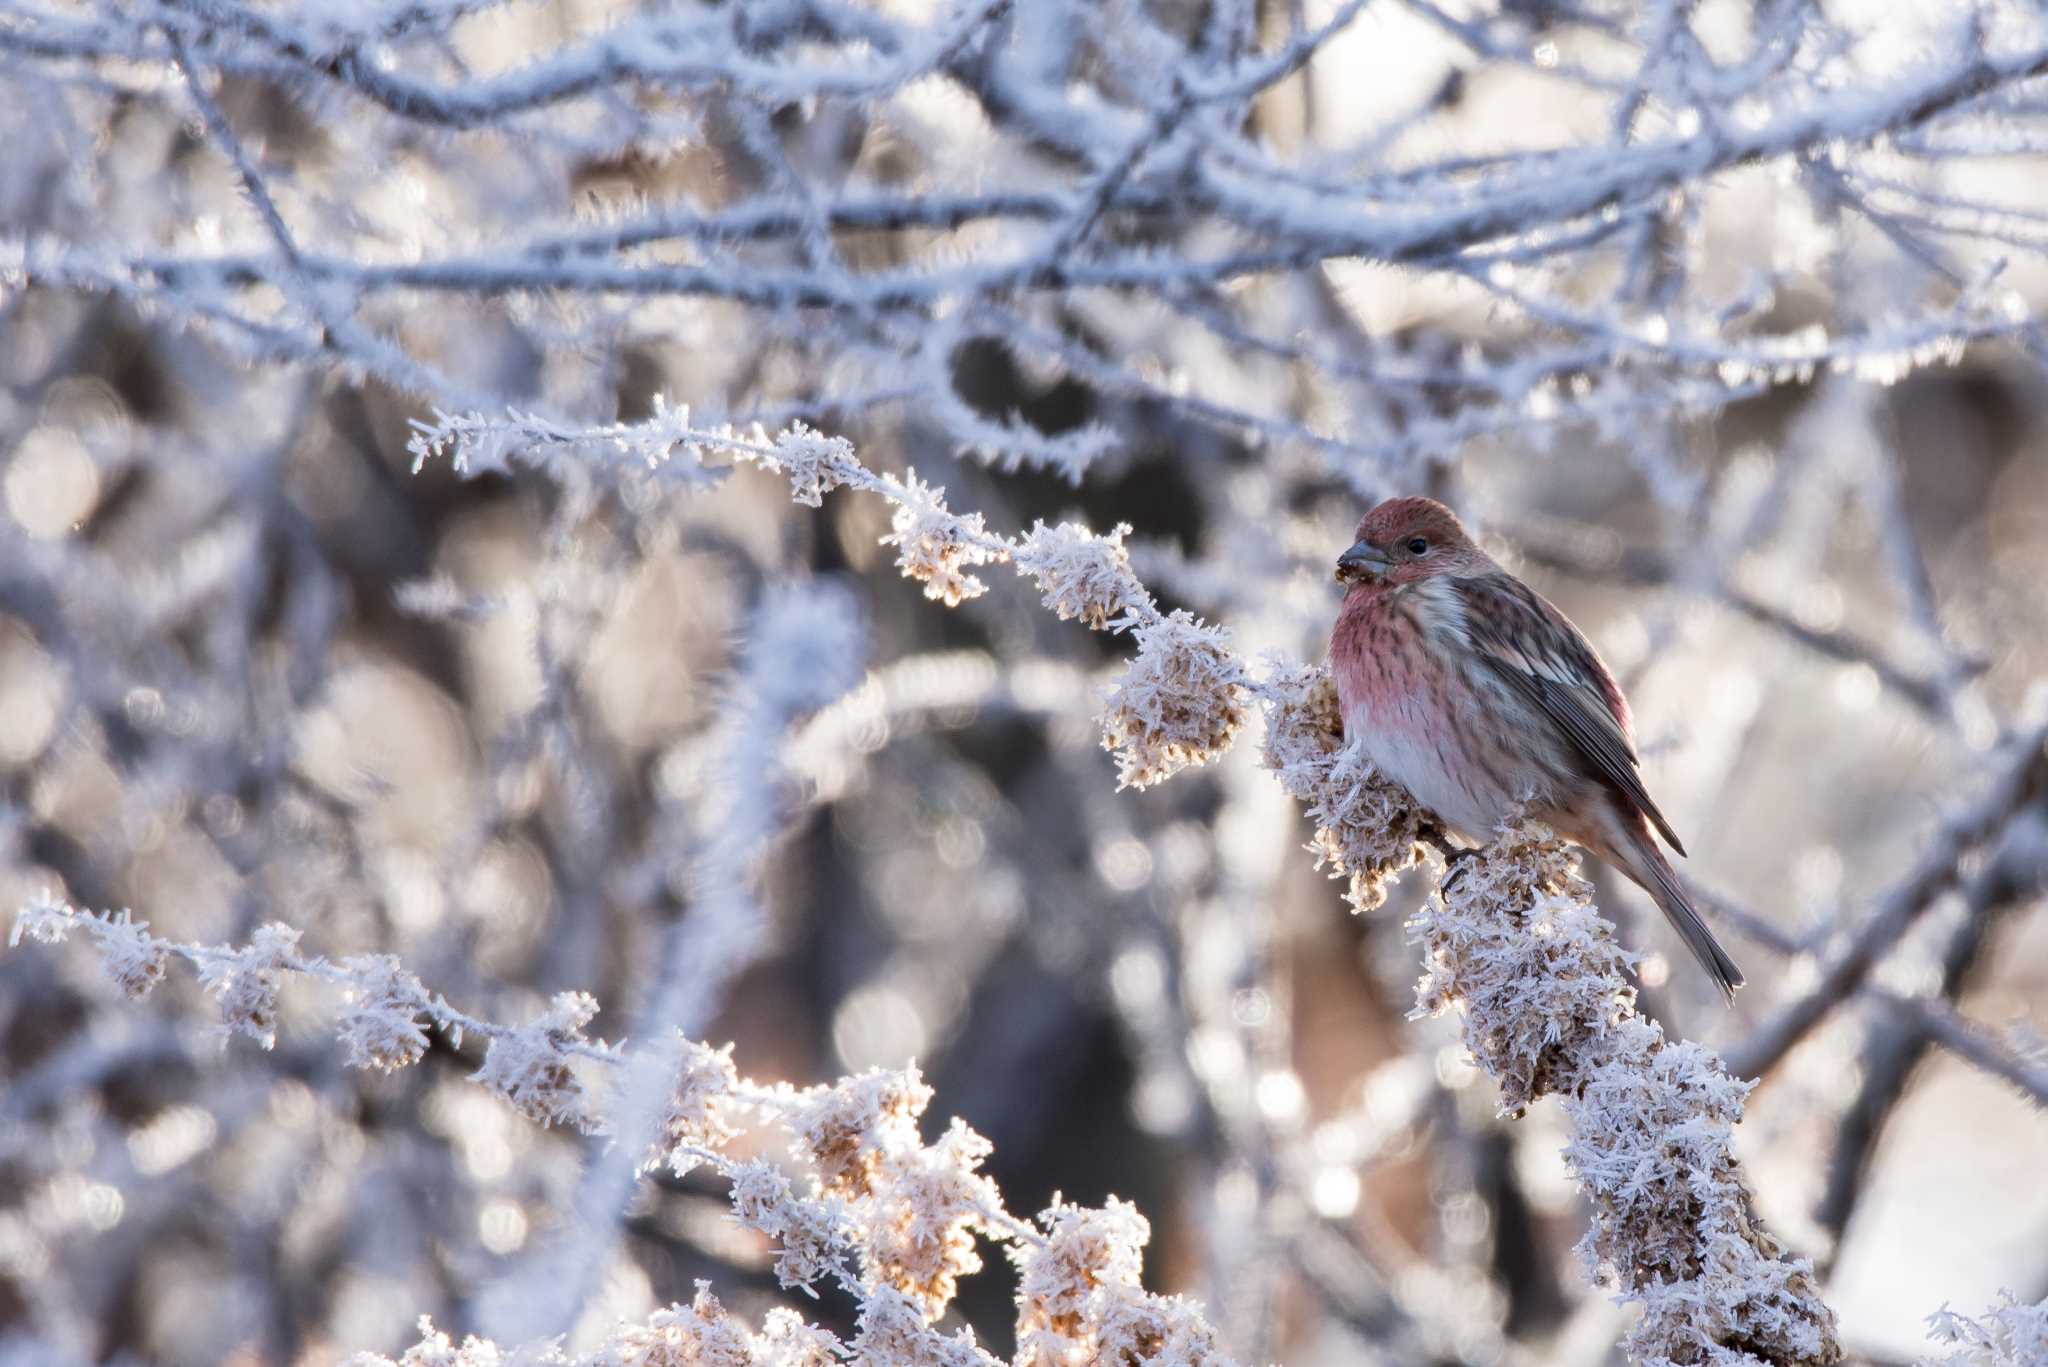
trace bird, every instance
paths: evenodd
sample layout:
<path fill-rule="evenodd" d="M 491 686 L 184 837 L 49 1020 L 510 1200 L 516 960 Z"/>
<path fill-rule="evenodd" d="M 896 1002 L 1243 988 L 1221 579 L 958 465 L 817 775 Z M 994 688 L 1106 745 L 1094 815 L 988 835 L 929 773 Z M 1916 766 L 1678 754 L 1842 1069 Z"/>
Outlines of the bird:
<path fill-rule="evenodd" d="M 1629 705 L 1612 673 L 1579 629 L 1556 607 L 1486 554 L 1446 505 L 1424 497 L 1394 497 L 1376 505 L 1358 523 L 1354 542 L 1336 559 L 1336 578 L 1347 587 L 1331 638 L 1330 660 L 1347 743 L 1357 743 L 1381 774 L 1401 785 L 1449 831 L 1476 846 L 1520 809 L 1625 874 L 1651 897 L 1729 1002 L 1745 977 L 1703 920 L 1655 837 L 1683 857 L 1685 847 L 1642 783 Z"/>

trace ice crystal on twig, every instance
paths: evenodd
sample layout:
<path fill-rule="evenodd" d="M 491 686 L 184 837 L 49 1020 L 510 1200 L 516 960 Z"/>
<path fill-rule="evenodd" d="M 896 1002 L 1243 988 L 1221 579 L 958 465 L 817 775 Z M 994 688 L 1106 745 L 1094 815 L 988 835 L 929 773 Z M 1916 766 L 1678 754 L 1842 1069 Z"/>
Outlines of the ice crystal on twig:
<path fill-rule="evenodd" d="M 758 1160 L 736 1165 L 730 1172 L 732 1208 L 741 1223 L 767 1236 L 777 1247 L 774 1266 L 780 1286 L 809 1288 L 832 1272 L 852 1238 L 843 1201 L 800 1197 L 788 1177 L 769 1162 Z"/>
<path fill-rule="evenodd" d="M 508 409 L 502 419 L 475 413 L 453 414 L 437 411 L 433 422 L 414 419 L 408 445 L 415 474 L 431 459 L 446 459 L 459 474 L 506 471 L 516 456 L 526 463 L 566 471 L 580 464 L 656 473 L 692 486 L 707 487 L 723 479 L 725 471 L 704 464 L 705 434 L 692 427 L 689 406 L 668 404 L 663 396 L 656 394 L 651 415 L 640 422 L 581 425 L 562 422 L 538 413 Z M 679 450 L 689 458 L 684 463 L 673 460 Z"/>
<path fill-rule="evenodd" d="M 141 999 L 163 980 L 167 970 L 168 956 L 161 943 L 149 933 L 148 923 L 135 921 L 126 909 L 115 914 L 93 920 L 93 931 L 99 943 L 102 971 L 130 999 Z"/>
<path fill-rule="evenodd" d="M 164 976 L 167 956 L 159 943 L 148 932 L 147 923 L 134 921 L 127 910 L 99 917 L 73 908 L 49 891 L 44 889 L 19 908 L 9 938 L 10 946 L 19 946 L 25 939 L 45 944 L 62 943 L 77 924 L 87 926 L 97 942 L 104 975 L 132 999 L 144 997 Z"/>
<path fill-rule="evenodd" d="M 843 437 L 825 435 L 798 421 L 776 437 L 759 460 L 766 469 L 786 475 L 790 482 L 792 501 L 813 508 L 821 508 L 824 494 L 849 483 L 861 470 L 851 443 Z"/>
<path fill-rule="evenodd" d="M 2048 1361 L 2048 1299 L 2030 1305 L 2019 1302 L 2010 1291 L 2001 1291 L 1998 1304 L 1982 1315 L 1974 1317 L 1958 1315 L 1944 1306 L 1928 1318 L 1932 1338 L 1951 1347 L 1943 1356 L 1920 1358 L 1920 1367 L 2035 1367 Z"/>

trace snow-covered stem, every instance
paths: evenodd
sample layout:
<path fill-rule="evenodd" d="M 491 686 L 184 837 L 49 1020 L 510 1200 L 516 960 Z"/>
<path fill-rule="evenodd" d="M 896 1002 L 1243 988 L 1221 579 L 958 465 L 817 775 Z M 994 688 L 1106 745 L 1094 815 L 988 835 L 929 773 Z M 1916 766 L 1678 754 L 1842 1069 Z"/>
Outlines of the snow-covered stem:
<path fill-rule="evenodd" d="M 2048 1108 L 2048 1060 L 2036 1040 L 2024 1041 L 2004 1038 L 1967 1019 L 1944 1001 L 1897 994 L 1880 990 L 1868 990 L 1868 995 L 1917 1026 L 1930 1040 L 1989 1075 L 2007 1082 L 2039 1107 Z"/>

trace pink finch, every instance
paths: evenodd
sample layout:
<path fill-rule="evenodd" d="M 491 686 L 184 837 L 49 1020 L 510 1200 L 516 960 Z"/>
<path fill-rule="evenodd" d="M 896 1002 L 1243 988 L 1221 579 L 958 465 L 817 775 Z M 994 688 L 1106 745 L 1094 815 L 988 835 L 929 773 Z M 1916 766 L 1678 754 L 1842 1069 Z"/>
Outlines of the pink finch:
<path fill-rule="evenodd" d="M 1681 856 L 1684 848 L 1641 782 L 1628 705 L 1613 676 L 1581 633 L 1560 611 L 1475 546 L 1451 510 L 1427 498 L 1405 497 L 1382 502 L 1360 521 L 1355 542 L 1337 561 L 1337 577 L 1350 585 L 1333 632 L 1330 658 L 1348 740 L 1360 742 L 1371 761 L 1455 833 L 1483 841 L 1518 807 L 1622 871 L 1652 897 L 1706 971 L 1729 998 L 1745 979 L 1693 907 L 1651 832 L 1652 825 Z"/>

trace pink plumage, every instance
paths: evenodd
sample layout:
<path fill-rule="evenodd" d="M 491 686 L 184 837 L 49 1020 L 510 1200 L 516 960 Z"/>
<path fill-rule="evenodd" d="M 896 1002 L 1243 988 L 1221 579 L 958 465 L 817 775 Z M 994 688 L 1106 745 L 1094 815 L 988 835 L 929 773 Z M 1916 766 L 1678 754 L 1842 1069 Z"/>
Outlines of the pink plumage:
<path fill-rule="evenodd" d="M 1628 705 L 1615 679 L 1585 638 L 1561 612 L 1479 549 L 1449 509 L 1431 499 L 1409 497 L 1385 501 L 1361 519 L 1354 544 L 1338 559 L 1337 576 L 1350 585 L 1333 633 L 1330 657 L 1348 739 L 1358 741 L 1381 772 L 1400 784 L 1453 831 L 1471 840 L 1486 840 L 1517 805 L 1623 872 L 1651 896 L 1716 983 L 1730 998 L 1744 977 L 1700 917 L 1656 842 L 1651 826 L 1682 856 L 1684 848 L 1641 782 Z"/>

